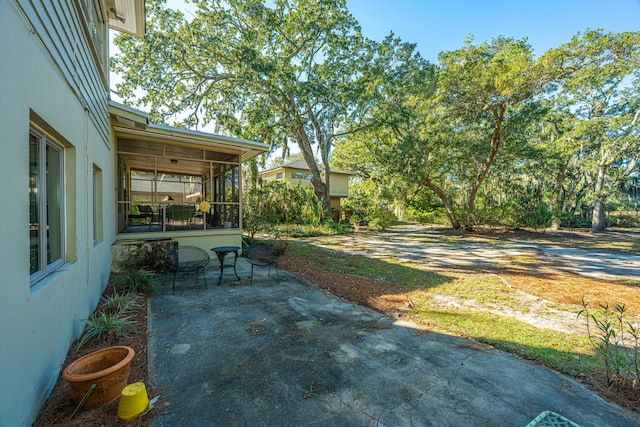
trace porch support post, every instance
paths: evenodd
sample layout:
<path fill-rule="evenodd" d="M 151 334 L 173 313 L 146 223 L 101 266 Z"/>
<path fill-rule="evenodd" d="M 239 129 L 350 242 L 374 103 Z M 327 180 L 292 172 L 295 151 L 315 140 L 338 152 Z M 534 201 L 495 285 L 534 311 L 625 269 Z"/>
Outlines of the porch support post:
<path fill-rule="evenodd" d="M 241 231 L 242 229 L 242 213 L 243 209 L 242 194 L 243 194 L 242 189 L 243 183 L 242 174 L 242 170 L 241 165 L 238 158 L 238 180 L 239 186 L 238 184 L 239 209 L 239 213 L 238 226 Z"/>

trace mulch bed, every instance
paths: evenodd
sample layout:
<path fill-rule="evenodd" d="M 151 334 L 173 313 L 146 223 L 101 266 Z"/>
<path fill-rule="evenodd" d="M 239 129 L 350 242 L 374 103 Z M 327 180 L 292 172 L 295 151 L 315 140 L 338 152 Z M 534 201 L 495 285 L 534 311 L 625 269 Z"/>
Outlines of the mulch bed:
<path fill-rule="evenodd" d="M 102 406 L 79 410 L 73 419 L 70 418 L 77 407 L 69 400 L 67 383 L 60 377 L 33 426 L 37 427 L 52 426 L 98 426 L 105 427 L 114 426 L 145 427 L 150 425 L 154 417 L 161 411 L 159 406 L 143 416 L 130 421 L 120 420 L 117 416 L 118 401 Z M 133 313 L 132 318 L 136 325 L 136 333 L 127 338 L 117 340 L 112 338 L 102 342 L 89 342 L 77 352 L 75 343 L 71 345 L 62 368 L 62 371 L 71 363 L 83 356 L 97 350 L 114 345 L 120 345 L 132 347 L 136 353 L 130 365 L 129 384 L 141 381 L 145 383 L 147 392 L 150 399 L 159 393 L 147 379 L 147 303 L 146 298 L 141 298 L 140 307 Z"/>

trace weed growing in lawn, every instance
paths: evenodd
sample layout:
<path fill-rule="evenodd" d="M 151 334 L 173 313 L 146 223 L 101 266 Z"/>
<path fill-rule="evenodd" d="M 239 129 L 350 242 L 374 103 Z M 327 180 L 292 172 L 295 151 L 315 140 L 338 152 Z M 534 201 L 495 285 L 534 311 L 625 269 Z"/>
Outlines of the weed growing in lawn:
<path fill-rule="evenodd" d="M 620 383 L 631 383 L 635 389 L 640 382 L 640 335 L 636 320 L 628 313 L 624 304 L 617 304 L 612 308 L 607 304 L 599 304 L 598 308 L 594 310 L 590 309 L 589 304 L 582 298 L 582 309 L 578 314 L 578 318 L 582 316 L 585 318 L 589 340 L 604 367 L 606 377 L 609 384 Z"/>

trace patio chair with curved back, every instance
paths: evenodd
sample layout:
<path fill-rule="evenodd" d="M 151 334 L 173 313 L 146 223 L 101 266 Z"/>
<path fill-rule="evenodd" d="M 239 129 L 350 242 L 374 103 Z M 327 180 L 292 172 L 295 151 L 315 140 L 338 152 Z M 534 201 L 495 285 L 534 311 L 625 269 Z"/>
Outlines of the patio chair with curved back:
<path fill-rule="evenodd" d="M 133 213 L 129 214 L 129 220 L 136 219 L 140 219 L 144 220 L 144 223 L 148 225 L 148 230 L 151 231 L 151 226 L 153 223 L 155 215 L 151 206 L 147 205 L 137 205 L 138 214 Z"/>
<path fill-rule="evenodd" d="M 197 285 L 199 271 L 202 271 L 203 278 L 206 290 L 207 286 L 204 270 L 210 260 L 208 253 L 199 247 L 189 246 L 179 246 L 170 250 L 165 254 L 164 259 L 165 265 L 174 273 L 173 277 L 172 292 L 173 294 L 175 291 L 175 283 L 176 273 L 196 273 L 196 283 Z"/>
<path fill-rule="evenodd" d="M 244 254 L 245 258 L 251 265 L 251 283 L 252 285 L 254 267 L 269 267 L 269 276 L 271 273 L 271 267 L 275 267 L 276 275 L 276 279 L 279 280 L 277 265 L 279 260 L 282 255 L 282 251 L 271 243 L 261 242 L 256 242 L 251 244 Z"/>
<path fill-rule="evenodd" d="M 190 229 L 193 218 L 195 214 L 195 207 L 187 205 L 171 205 L 167 207 L 166 213 L 167 224 L 175 229 L 175 222 L 179 222 L 184 224 Z"/>

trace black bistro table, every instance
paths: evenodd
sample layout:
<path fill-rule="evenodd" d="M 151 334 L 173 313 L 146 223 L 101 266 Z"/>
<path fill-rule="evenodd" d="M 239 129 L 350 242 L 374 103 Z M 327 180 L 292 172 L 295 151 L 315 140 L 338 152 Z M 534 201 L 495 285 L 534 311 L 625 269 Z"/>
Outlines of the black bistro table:
<path fill-rule="evenodd" d="M 240 280 L 236 270 L 236 265 L 238 254 L 240 247 L 236 246 L 223 246 L 219 247 L 214 247 L 210 250 L 215 252 L 220 263 L 220 274 L 218 282 L 218 287 L 221 283 L 225 266 L 224 261 L 225 257 L 230 253 L 234 252 L 234 257 L 233 264 L 225 265 L 228 267 L 233 267 L 235 276 Z"/>

